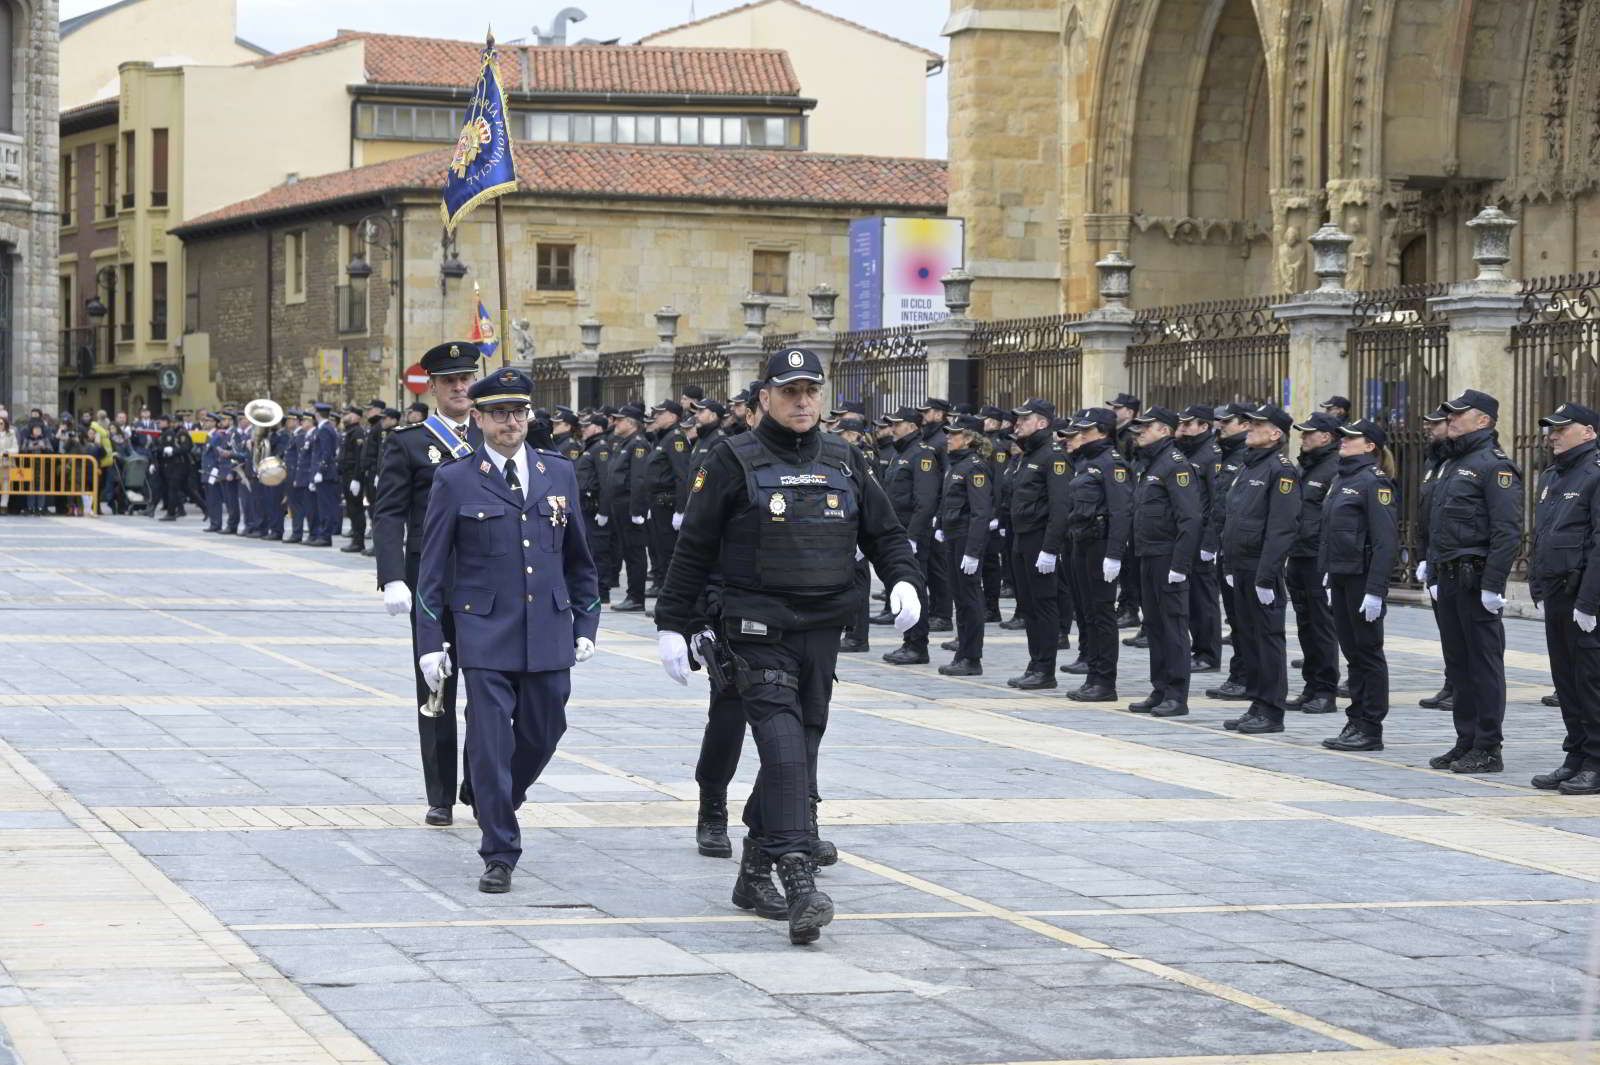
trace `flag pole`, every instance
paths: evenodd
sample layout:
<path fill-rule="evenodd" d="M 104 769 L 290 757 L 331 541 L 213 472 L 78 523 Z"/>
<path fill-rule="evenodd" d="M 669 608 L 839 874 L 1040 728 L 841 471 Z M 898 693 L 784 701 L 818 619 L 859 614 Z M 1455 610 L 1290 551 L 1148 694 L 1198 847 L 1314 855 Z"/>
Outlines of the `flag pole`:
<path fill-rule="evenodd" d="M 509 365 L 509 343 L 510 329 L 508 289 L 506 263 L 504 219 L 502 196 L 494 198 L 494 214 L 498 275 L 499 301 L 500 305 L 498 338 L 503 367 Z"/>

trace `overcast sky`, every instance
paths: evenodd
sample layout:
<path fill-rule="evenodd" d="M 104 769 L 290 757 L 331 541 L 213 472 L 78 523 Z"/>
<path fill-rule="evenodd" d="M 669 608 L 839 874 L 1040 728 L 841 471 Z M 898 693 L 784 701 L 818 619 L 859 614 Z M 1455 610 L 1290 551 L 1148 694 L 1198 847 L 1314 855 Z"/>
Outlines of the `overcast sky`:
<path fill-rule="evenodd" d="M 466 39 L 477 38 L 490 23 L 502 41 L 529 37 L 535 23 L 549 30 L 561 0 L 530 4 L 505 0 L 479 0 L 475 3 L 442 3 L 437 0 L 237 0 L 240 36 L 277 52 L 330 37 L 341 28 Z M 650 33 L 695 17 L 704 17 L 740 5 L 744 0 L 588 0 L 575 5 L 588 12 L 587 20 L 570 28 L 569 40 L 618 38 L 629 44 Z M 811 5 L 945 55 L 947 41 L 938 35 L 949 9 L 948 0 L 805 0 Z M 946 153 L 946 77 L 942 73 L 928 80 L 928 154 L 942 159 Z M 104 6 L 106 0 L 60 0 L 60 14 L 64 19 Z"/>

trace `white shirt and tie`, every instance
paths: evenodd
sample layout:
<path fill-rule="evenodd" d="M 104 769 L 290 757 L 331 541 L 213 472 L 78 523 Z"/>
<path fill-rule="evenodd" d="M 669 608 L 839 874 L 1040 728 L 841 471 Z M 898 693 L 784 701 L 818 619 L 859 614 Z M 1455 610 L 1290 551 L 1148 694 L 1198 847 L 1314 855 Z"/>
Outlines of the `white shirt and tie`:
<path fill-rule="evenodd" d="M 492 447 L 485 449 L 497 470 L 506 481 L 520 502 L 525 499 L 523 486 L 526 482 L 525 473 L 528 467 L 526 445 L 513 456 L 505 456 Z"/>

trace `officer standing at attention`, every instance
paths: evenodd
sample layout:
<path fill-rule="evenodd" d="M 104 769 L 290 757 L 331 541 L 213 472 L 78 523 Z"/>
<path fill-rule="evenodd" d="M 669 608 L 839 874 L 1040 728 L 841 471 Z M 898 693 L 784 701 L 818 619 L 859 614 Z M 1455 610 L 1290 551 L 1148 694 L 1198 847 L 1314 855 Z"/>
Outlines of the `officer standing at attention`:
<path fill-rule="evenodd" d="M 1389 708 L 1389 672 L 1383 644 L 1385 603 L 1399 548 L 1397 501 L 1383 427 L 1365 419 L 1340 426 L 1340 456 L 1337 475 L 1327 496 L 1322 519 L 1323 529 L 1315 571 L 1321 574 L 1341 648 L 1350 664 L 1350 701 L 1346 708 L 1347 722 L 1340 735 L 1321 741 L 1324 748 L 1343 751 L 1382 751 L 1382 725 Z"/>
<path fill-rule="evenodd" d="M 618 564 L 626 566 L 625 599 L 613 609 L 622 612 L 644 612 L 645 606 L 647 555 L 645 530 L 647 505 L 645 495 L 633 496 L 634 481 L 643 482 L 643 468 L 652 446 L 642 432 L 645 414 L 642 404 L 632 403 L 621 407 L 614 423 L 612 453 L 607 468 L 609 487 L 608 499 L 614 557 Z"/>
<path fill-rule="evenodd" d="M 1437 598 L 1446 677 L 1455 694 L 1453 717 L 1458 738 L 1451 750 L 1430 760 L 1430 767 L 1460 773 L 1502 772 L 1501 746 L 1505 699 L 1503 606 L 1509 571 L 1520 546 L 1524 503 L 1519 469 L 1498 445 L 1495 429 L 1499 402 L 1491 395 L 1470 389 L 1447 403 L 1450 453 L 1430 502 L 1427 568 L 1430 596 Z"/>
<path fill-rule="evenodd" d="M 603 414 L 595 413 L 583 419 L 581 434 L 584 450 L 575 463 L 575 471 L 579 485 L 581 510 L 586 524 L 586 534 L 599 574 L 599 598 L 603 606 L 608 605 L 611 578 L 614 568 L 608 507 L 609 463 L 611 455 L 611 438 L 609 432 L 609 419 Z"/>
<path fill-rule="evenodd" d="M 339 506 L 341 491 L 338 481 L 337 461 L 339 446 L 338 433 L 329 417 L 332 411 L 331 403 L 317 402 L 314 406 L 316 423 L 310 438 L 312 463 L 311 491 L 314 501 L 312 535 L 306 546 L 331 547 L 332 537 L 338 534 L 341 522 Z"/>
<path fill-rule="evenodd" d="M 1055 689 L 1060 622 L 1056 572 L 1065 545 L 1070 477 L 1068 460 L 1052 448 L 1056 411 L 1054 404 L 1042 398 L 1030 398 L 1013 412 L 1017 415 L 1016 432 L 1024 451 L 1012 480 L 1010 522 L 1017 607 L 1025 618 L 1029 659 L 1025 672 L 1006 681 L 1009 687 L 1027 690 Z"/>
<path fill-rule="evenodd" d="M 423 525 L 435 473 L 445 464 L 467 458 L 482 439 L 479 429 L 469 423 L 469 389 L 476 375 L 479 352 L 471 340 L 438 344 L 418 360 L 429 377 L 429 389 L 438 412 L 394 430 L 383 453 L 373 510 L 377 579 L 388 615 L 408 614 L 411 623 L 414 664 L 419 657 L 418 622 L 411 590 L 418 587 L 423 543 Z M 457 761 L 454 677 L 445 678 L 440 716 L 430 716 L 421 712 L 432 690 L 418 666 L 415 676 L 421 758 L 429 809 L 424 819 L 428 825 L 445 826 L 453 822 L 452 806 L 456 800 Z M 445 641 L 454 643 L 454 620 L 447 603 L 436 620 Z M 461 800 L 470 804 L 471 785 L 463 763 Z"/>
<path fill-rule="evenodd" d="M 1129 549 L 1133 510 L 1133 478 L 1129 467 L 1114 445 L 1115 415 L 1103 407 L 1083 411 L 1073 424 L 1077 431 L 1068 441 L 1076 465 L 1068 489 L 1067 536 L 1075 602 L 1080 614 L 1080 648 L 1085 680 L 1082 686 L 1067 693 L 1070 699 L 1083 702 L 1114 702 L 1117 698 L 1117 668 L 1120 649 L 1116 624 L 1116 582 Z"/>
<path fill-rule="evenodd" d="M 1248 734 L 1282 732 L 1287 705 L 1284 568 L 1299 528 L 1300 506 L 1299 467 L 1282 452 L 1294 420 L 1278 406 L 1264 405 L 1251 412 L 1245 460 L 1227 495 L 1222 542 L 1225 582 L 1234 589 L 1236 618 L 1236 649 L 1243 659 L 1249 708 L 1242 717 L 1225 721 L 1226 728 Z"/>
<path fill-rule="evenodd" d="M 161 425 L 161 432 L 154 449 L 156 460 L 162 467 L 162 501 L 164 512 L 160 521 L 176 521 L 183 508 L 183 502 L 193 446 L 190 436 L 181 426 Z M 158 421 L 158 425 L 167 420 L 164 415 Z"/>
<path fill-rule="evenodd" d="M 1310 714 L 1333 713 L 1339 684 L 1339 650 L 1334 618 L 1321 580 L 1325 571 L 1316 566 L 1324 529 L 1324 501 L 1341 462 L 1340 419 L 1320 411 L 1293 427 L 1301 434 L 1300 467 L 1301 510 L 1298 529 L 1286 568 L 1286 585 L 1297 620 L 1297 634 L 1303 657 L 1302 676 L 1305 685 L 1300 695 L 1287 704 Z"/>
<path fill-rule="evenodd" d="M 342 490 L 344 509 L 350 523 L 350 542 L 340 549 L 342 553 L 364 553 L 366 534 L 366 516 L 363 498 L 364 488 L 361 472 L 361 463 L 368 431 L 363 425 L 360 411 L 352 405 L 347 407 L 342 417 L 343 433 L 338 462 L 338 477 Z"/>
<path fill-rule="evenodd" d="M 930 632 L 943 632 L 952 630 L 952 589 L 948 582 L 948 555 L 950 551 L 943 542 L 936 539 L 929 544 L 925 566 L 929 590 L 928 610 L 926 620 Z M 918 430 L 924 443 L 931 448 L 937 463 L 939 477 L 937 483 L 942 490 L 948 455 L 946 446 L 947 422 L 952 412 L 952 405 L 945 399 L 929 398 L 917 408 Z"/>
<path fill-rule="evenodd" d="M 1140 453 L 1134 497 L 1133 552 L 1139 559 L 1144 626 L 1149 638 L 1151 694 L 1128 707 L 1131 711 L 1159 717 L 1187 716 L 1191 666 L 1187 584 L 1203 531 L 1204 505 L 1196 471 L 1175 444 L 1174 436 L 1179 421 L 1177 413 L 1154 405 L 1134 419 Z"/>
<path fill-rule="evenodd" d="M 925 584 L 931 587 L 931 569 L 935 561 L 933 523 L 937 517 L 941 484 L 941 458 L 922 437 L 918 425 L 919 413 L 911 407 L 901 407 L 895 414 L 888 416 L 894 440 L 887 468 L 883 475 L 883 486 L 898 521 L 903 527 Z M 928 662 L 928 619 L 924 617 L 903 633 L 902 647 L 884 655 L 883 660 L 891 664 L 923 664 Z M 894 622 L 899 612 L 887 605 L 885 611 L 878 616 L 879 623 Z"/>
<path fill-rule="evenodd" d="M 308 445 L 314 417 L 308 410 L 289 412 L 296 419 L 285 458 L 289 474 L 288 503 L 292 518 L 290 535 L 282 542 L 289 543 L 301 543 L 306 536 L 313 535 L 314 521 L 313 506 L 309 490 L 312 474 Z"/>
<path fill-rule="evenodd" d="M 1141 585 L 1138 555 L 1130 554 L 1126 560 L 1119 579 L 1118 628 L 1138 627 L 1136 638 L 1144 634 L 1140 618 Z M 1130 465 L 1134 464 L 1140 450 L 1137 440 L 1138 430 L 1133 421 L 1142 409 L 1142 400 L 1127 393 L 1121 393 L 1105 402 L 1117 418 L 1117 445 Z"/>
<path fill-rule="evenodd" d="M 808 793 L 828 711 L 842 627 L 852 611 L 852 560 L 858 546 L 891 587 L 890 603 L 901 631 L 916 623 L 921 614 L 921 575 L 893 506 L 859 454 L 838 438 L 820 432 L 822 363 L 813 351 L 782 348 L 769 358 L 765 383 L 756 398 L 764 414 L 753 430 L 716 446 L 694 474 L 689 505 L 656 612 L 660 658 L 670 678 L 685 684 L 690 670 L 688 639 L 706 627 L 696 608 L 713 570 L 721 575 L 722 597 L 711 647 L 698 638 L 696 655 L 707 655 L 733 681 L 743 702 L 762 764 L 743 818 L 750 831 L 734 892 L 735 904 L 765 916 L 786 912 L 792 944 L 813 943 L 833 917 L 833 901 L 815 887 L 815 868 L 808 822 Z M 770 876 L 775 861 L 784 888 L 781 903 Z"/>
<path fill-rule="evenodd" d="M 840 646 L 840 653 L 867 653 L 870 649 L 870 617 L 871 571 L 863 553 L 857 549 L 854 569 L 854 607 L 850 621 L 845 627 Z M 868 437 L 865 416 L 858 413 L 845 413 L 836 422 L 835 432 L 860 453 L 869 470 L 875 470 L 877 463 L 876 451 Z M 701 460 L 697 449 L 697 465 Z"/>
<path fill-rule="evenodd" d="M 995 486 L 988 456 L 977 446 L 982 437 L 982 419 L 971 415 L 958 415 L 946 428 L 947 467 L 941 492 L 938 537 L 943 547 L 954 608 L 957 649 L 955 660 L 938 668 L 940 674 L 950 676 L 981 676 L 981 665 L 985 622 L 981 566 L 990 533 L 989 525 L 994 513 Z"/>
<path fill-rule="evenodd" d="M 573 410 L 560 406 L 554 413 L 552 420 L 552 431 L 556 450 L 569 461 L 575 463 L 585 450 L 580 434 L 580 418 Z"/>
<path fill-rule="evenodd" d="M 431 690 L 438 690 L 457 664 L 465 671 L 468 694 L 467 759 L 474 768 L 474 811 L 483 836 L 479 852 L 486 866 L 477 886 L 482 893 L 506 893 L 523 850 L 516 814 L 566 729 L 565 707 L 571 691 L 570 667 L 592 657 L 599 616 L 596 571 L 575 511 L 578 489 L 572 465 L 552 450 L 537 450 L 525 444 L 533 382 L 516 369 L 502 368 L 471 387 L 472 417 L 483 442 L 469 457 L 438 470 L 429 493 L 417 596 L 419 667 Z M 455 619 L 455 640 L 448 645 L 442 621 L 447 613 Z"/>
<path fill-rule="evenodd" d="M 1211 672 L 1219 669 L 1221 660 L 1221 619 L 1215 547 L 1208 544 L 1214 513 L 1222 504 L 1217 482 L 1224 462 L 1213 428 L 1215 408 L 1202 404 L 1194 404 L 1181 411 L 1175 444 L 1195 468 L 1203 504 L 1202 538 L 1188 584 L 1192 672 Z M 1208 559 L 1201 554 L 1209 549 L 1211 553 Z"/>
<path fill-rule="evenodd" d="M 1230 403 L 1217 409 L 1218 425 L 1217 445 L 1221 455 L 1221 464 L 1213 483 L 1213 498 L 1200 555 L 1202 563 L 1218 563 L 1221 604 L 1229 631 L 1228 641 L 1232 644 L 1226 680 L 1216 688 L 1205 690 L 1208 698 L 1227 700 L 1247 699 L 1244 666 L 1237 644 L 1238 632 L 1235 591 L 1220 575 L 1227 563 L 1219 561 L 1228 493 L 1246 457 L 1250 407 L 1239 403 Z"/>
<path fill-rule="evenodd" d="M 1600 413 L 1579 404 L 1567 403 L 1539 421 L 1548 436 L 1554 459 L 1541 475 L 1535 510 L 1533 542 L 1529 568 L 1530 592 L 1542 611 L 1552 674 L 1566 729 L 1563 765 L 1533 778 L 1534 787 L 1574 795 L 1600 794 L 1600 633 L 1595 632 L 1600 611 L 1600 453 L 1595 442 Z"/>
<path fill-rule="evenodd" d="M 1450 455 L 1450 442 L 1448 438 L 1448 410 L 1442 405 L 1422 417 L 1429 435 L 1424 460 L 1425 465 L 1419 494 L 1418 519 L 1416 523 L 1417 548 L 1414 560 L 1416 577 L 1426 588 L 1430 583 L 1427 573 L 1429 515 L 1431 511 L 1431 502 L 1441 480 L 1440 474 Z M 1418 701 L 1421 707 L 1452 713 L 1454 708 L 1454 693 L 1447 677 L 1441 688 L 1435 695 L 1424 697 Z M 1429 603 L 1435 618 L 1436 628 L 1440 626 L 1438 601 L 1430 596 Z"/>
<path fill-rule="evenodd" d="M 649 530 L 662 577 L 673 550 L 681 518 L 680 504 L 689 484 L 691 441 L 682 424 L 684 411 L 679 401 L 668 399 L 658 407 L 655 427 L 661 434 L 646 461 L 642 487 L 649 501 Z"/>

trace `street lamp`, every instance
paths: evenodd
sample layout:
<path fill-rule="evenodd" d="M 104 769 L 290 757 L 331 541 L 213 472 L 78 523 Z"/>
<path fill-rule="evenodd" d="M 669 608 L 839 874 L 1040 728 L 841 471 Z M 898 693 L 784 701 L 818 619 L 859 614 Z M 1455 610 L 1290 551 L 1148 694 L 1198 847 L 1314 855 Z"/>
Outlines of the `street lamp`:
<path fill-rule="evenodd" d="M 370 278 L 374 271 L 366 255 L 366 249 L 379 245 L 378 230 L 382 233 L 389 253 L 391 293 L 397 290 L 399 279 L 400 247 L 398 230 L 394 215 L 374 212 L 359 219 L 352 227 L 353 245 L 350 262 L 345 266 L 345 275 L 354 280 L 364 280 Z"/>
<path fill-rule="evenodd" d="M 96 272 L 94 293 L 86 300 L 85 307 L 86 313 L 96 320 L 104 318 L 110 313 L 110 308 L 106 302 L 100 301 L 99 290 L 103 284 L 114 304 L 117 276 L 115 266 L 105 266 Z"/>
<path fill-rule="evenodd" d="M 458 255 L 455 241 L 449 233 L 441 233 L 441 249 L 442 259 L 440 267 L 440 285 L 442 298 L 447 294 L 449 281 L 460 281 L 468 272 L 468 267 L 461 260 Z"/>

